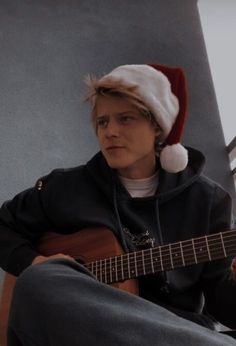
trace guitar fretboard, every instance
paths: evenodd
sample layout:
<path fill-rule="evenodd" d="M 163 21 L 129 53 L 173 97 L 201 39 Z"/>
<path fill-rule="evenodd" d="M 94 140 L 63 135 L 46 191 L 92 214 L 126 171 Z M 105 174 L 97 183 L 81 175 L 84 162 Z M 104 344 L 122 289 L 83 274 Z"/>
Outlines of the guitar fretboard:
<path fill-rule="evenodd" d="M 236 255 L 236 230 L 231 230 L 229 231 L 223 232 L 170 244 L 128 253 L 121 255 L 103 259 L 85 264 L 86 267 L 102 282 L 109 284 L 126 280 L 149 274 L 170 270 L 195 264 L 202 263 Z"/>

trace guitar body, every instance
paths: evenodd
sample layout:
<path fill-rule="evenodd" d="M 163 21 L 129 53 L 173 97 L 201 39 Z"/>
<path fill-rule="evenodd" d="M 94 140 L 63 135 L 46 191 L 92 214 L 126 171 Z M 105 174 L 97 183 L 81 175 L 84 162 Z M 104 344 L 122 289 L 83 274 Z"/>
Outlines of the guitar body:
<path fill-rule="evenodd" d="M 56 253 L 60 253 L 67 254 L 76 259 L 80 259 L 81 262 L 86 263 L 111 257 L 120 255 L 125 253 L 111 230 L 104 227 L 95 227 L 93 228 L 86 228 L 75 233 L 67 235 L 59 235 L 59 234 L 50 232 L 41 239 L 38 249 L 40 253 L 46 256 L 49 256 Z M 138 283 L 136 279 L 129 280 L 126 280 L 122 282 L 113 283 L 112 286 L 138 295 Z"/>
<path fill-rule="evenodd" d="M 46 233 L 41 239 L 38 246 L 39 253 L 45 256 L 48 256 L 59 253 L 67 254 L 76 259 L 80 259 L 84 263 L 90 262 L 102 259 L 120 255 L 124 253 L 121 247 L 113 233 L 105 227 L 95 227 L 81 230 L 75 233 L 67 235 L 61 235 L 57 233 L 51 232 Z M 6 333 L 9 313 L 12 296 L 16 278 L 12 275 L 6 273 L 4 281 L 0 305 L 0 346 L 6 346 Z M 136 279 L 132 279 L 121 282 L 113 283 L 112 286 L 129 292 L 134 294 L 138 294 L 138 282 Z"/>

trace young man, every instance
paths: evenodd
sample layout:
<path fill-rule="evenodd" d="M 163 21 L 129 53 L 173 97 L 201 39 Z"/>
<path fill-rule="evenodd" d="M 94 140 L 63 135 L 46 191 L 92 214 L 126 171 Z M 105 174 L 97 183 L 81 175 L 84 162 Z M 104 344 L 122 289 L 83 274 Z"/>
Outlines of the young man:
<path fill-rule="evenodd" d="M 231 229 L 231 199 L 223 189 L 201 174 L 204 163 L 204 156 L 195 149 L 185 148 L 179 143 L 186 115 L 186 91 L 182 70 L 160 66 L 126 65 L 115 69 L 100 79 L 88 78 L 90 100 L 92 105 L 92 120 L 101 150 L 85 165 L 66 170 L 58 169 L 37 181 L 35 187 L 22 192 L 11 201 L 5 203 L 0 210 L 0 259 L 2 268 L 16 275 L 21 274 L 17 281 L 11 309 L 8 339 L 10 345 L 124 345 L 232 345 L 236 345 L 235 340 L 214 331 L 214 318 L 230 327 L 236 327 L 235 309 L 236 285 L 230 274 L 231 261 L 224 257 L 224 234 L 219 233 L 219 238 L 205 238 L 211 234 Z M 139 296 L 118 289 L 101 282 L 84 267 L 73 260 L 67 253 L 47 256 L 37 252 L 37 242 L 46 231 L 53 230 L 65 234 L 96 226 L 104 226 L 111 230 L 127 253 L 136 251 L 127 258 L 128 269 L 124 269 L 123 262 L 116 266 L 118 259 L 111 265 L 107 276 L 107 267 L 103 268 L 102 274 L 92 271 L 98 278 L 113 277 L 113 269 L 118 267 L 121 272 L 116 271 L 116 275 L 134 277 L 142 271 L 139 280 Z M 218 239 L 216 253 L 212 250 L 211 239 Z M 161 244 L 173 244 L 159 248 L 158 254 L 151 251 Z M 145 264 L 145 248 L 150 252 L 149 262 Z M 205 310 L 209 315 L 203 314 L 203 295 L 205 300 Z M 193 261 L 198 265 L 186 266 Z M 209 259 L 202 257 L 202 253 L 207 254 Z M 212 257 L 221 259 L 211 262 Z M 171 85 L 166 75 L 173 80 Z M 171 270 L 176 266 L 181 268 Z"/>

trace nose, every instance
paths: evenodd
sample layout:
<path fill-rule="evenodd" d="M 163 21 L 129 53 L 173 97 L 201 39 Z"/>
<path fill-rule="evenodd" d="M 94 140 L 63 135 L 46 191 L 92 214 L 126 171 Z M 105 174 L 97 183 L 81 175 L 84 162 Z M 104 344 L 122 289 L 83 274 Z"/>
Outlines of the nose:
<path fill-rule="evenodd" d="M 116 119 L 111 119 L 107 125 L 105 132 L 105 136 L 108 138 L 113 137 L 119 137 L 119 133 L 120 129 L 119 128 L 119 124 L 114 120 Z"/>

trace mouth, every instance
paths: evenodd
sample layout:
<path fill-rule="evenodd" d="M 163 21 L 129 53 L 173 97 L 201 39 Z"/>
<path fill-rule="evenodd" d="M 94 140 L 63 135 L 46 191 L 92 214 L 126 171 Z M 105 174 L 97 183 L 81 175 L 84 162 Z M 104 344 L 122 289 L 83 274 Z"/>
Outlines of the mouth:
<path fill-rule="evenodd" d="M 112 151 L 126 148 L 123 146 L 113 145 L 108 147 L 107 146 L 106 151 Z"/>

